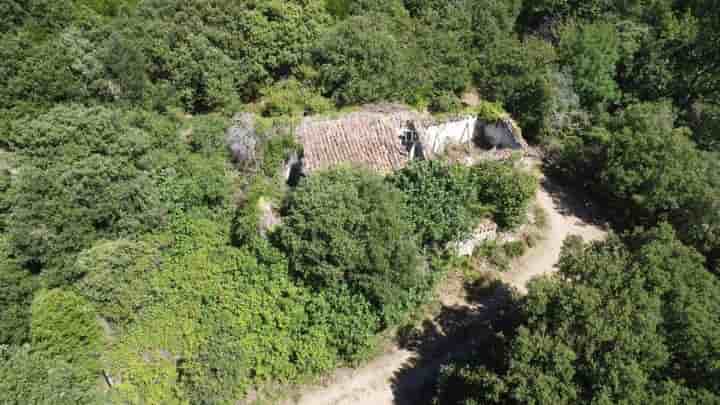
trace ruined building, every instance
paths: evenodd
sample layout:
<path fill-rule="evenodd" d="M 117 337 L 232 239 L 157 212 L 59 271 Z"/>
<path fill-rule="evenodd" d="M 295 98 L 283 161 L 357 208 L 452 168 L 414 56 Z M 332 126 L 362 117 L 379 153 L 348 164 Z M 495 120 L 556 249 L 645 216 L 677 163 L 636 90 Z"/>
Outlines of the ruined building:
<path fill-rule="evenodd" d="M 497 153 L 502 150 L 524 150 L 527 146 L 516 124 L 508 117 L 492 122 L 485 122 L 470 114 L 440 119 L 399 106 L 370 107 L 335 118 L 321 117 L 306 117 L 295 131 L 299 143 L 303 149 L 300 171 L 305 175 L 341 164 L 358 165 L 386 174 L 402 168 L 412 159 L 430 159 L 442 154 L 452 145 L 472 145 L 484 148 L 489 156 L 507 157 L 508 153 Z"/>

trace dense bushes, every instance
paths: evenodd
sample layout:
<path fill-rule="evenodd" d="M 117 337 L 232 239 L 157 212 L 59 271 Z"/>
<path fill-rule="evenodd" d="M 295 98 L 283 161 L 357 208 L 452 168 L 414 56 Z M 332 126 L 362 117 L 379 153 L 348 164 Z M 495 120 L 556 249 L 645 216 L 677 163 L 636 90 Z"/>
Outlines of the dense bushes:
<path fill-rule="evenodd" d="M 147 231 L 158 225 L 162 219 L 162 205 L 151 171 L 153 146 L 167 143 L 155 136 L 156 130 L 163 124 L 154 122 L 151 127 L 145 127 L 144 117 L 106 109 L 87 109 L 77 106 L 56 108 L 34 120 L 19 122 L 10 138 L 11 143 L 25 159 L 8 192 L 11 208 L 8 218 L 8 239 L 11 252 L 23 265 L 40 270 L 44 268 L 59 269 L 59 273 L 49 275 L 56 284 L 72 281 L 75 277 L 71 268 L 72 255 L 89 246 L 95 239 Z"/>
<path fill-rule="evenodd" d="M 393 175 L 390 180 L 393 184 L 406 193 L 410 215 L 415 226 L 415 231 L 424 245 L 443 244 L 452 241 L 459 240 L 466 236 L 479 221 L 486 208 L 479 202 L 474 194 L 475 186 L 471 183 L 466 167 L 446 164 L 440 161 L 414 161 L 406 168 Z"/>
<path fill-rule="evenodd" d="M 370 303 L 386 325 L 395 322 L 408 307 L 414 298 L 415 289 L 422 283 L 423 276 L 418 265 L 419 252 L 405 208 L 403 194 L 383 181 L 382 177 L 363 171 L 355 171 L 348 169 L 337 169 L 304 179 L 288 200 L 286 220 L 280 235 L 280 245 L 287 254 L 291 271 L 313 288 L 320 290 L 330 290 L 347 288 L 360 294 Z"/>
<path fill-rule="evenodd" d="M 584 104 L 591 106 L 596 103 L 615 101 L 618 97 L 618 86 L 614 79 L 617 63 L 620 57 L 618 35 L 614 26 L 607 24 L 589 24 L 580 26 L 571 25 L 565 28 L 561 34 L 559 49 L 562 58 L 575 79 L 575 89 L 580 96 Z"/>
<path fill-rule="evenodd" d="M 224 402 L 239 398 L 252 386 L 269 380 L 294 381 L 302 376 L 328 370 L 340 361 L 351 361 L 366 352 L 378 321 L 365 300 L 342 289 L 317 293 L 296 283 L 288 274 L 287 265 L 281 253 L 267 253 L 256 259 L 247 251 L 227 245 L 227 234 L 222 225 L 199 217 L 186 217 L 173 222 L 171 236 L 174 241 L 164 255 L 163 270 L 146 275 L 148 286 L 145 294 L 152 292 L 151 304 L 142 310 L 143 316 L 131 323 L 116 348 L 108 355 L 113 365 L 112 373 L 122 381 L 113 393 L 117 400 L 135 402 L 143 400 L 157 402 L 185 399 L 195 403 Z"/>
<path fill-rule="evenodd" d="M 356 104 L 384 100 L 401 99 L 408 83 L 408 77 L 404 69 L 407 65 L 401 43 L 388 28 L 387 24 L 383 22 L 381 16 L 360 16 L 351 18 L 324 35 L 317 48 L 312 53 L 313 63 L 317 66 L 320 89 L 341 104 Z"/>
<path fill-rule="evenodd" d="M 39 404 L 62 403 L 96 403 L 100 397 L 95 387 L 96 379 L 88 379 L 86 372 L 62 359 L 48 358 L 39 353 L 33 353 L 29 346 L 8 347 L 0 347 L 0 397 L 5 404 L 20 405 L 30 403 Z"/>
<path fill-rule="evenodd" d="M 8 263 L 7 257 L 2 257 L 0 264 L 0 345 L 9 344 L 21 344 L 29 341 L 30 307 L 34 293 L 38 286 L 37 280 L 25 270 L 13 263 Z"/>
<path fill-rule="evenodd" d="M 148 281 L 152 272 L 157 270 L 161 262 L 159 253 L 145 243 L 125 240 L 117 240 L 98 243 L 90 249 L 82 252 L 78 257 L 75 263 L 76 271 L 84 276 L 76 285 L 79 294 L 83 296 L 92 303 L 100 315 L 107 320 L 116 324 L 124 324 L 136 319 L 141 309 L 148 304 L 151 298 L 148 293 Z"/>
<path fill-rule="evenodd" d="M 414 161 L 408 167 L 389 177 L 391 182 L 407 194 L 407 202 L 415 229 L 423 244 L 441 246 L 451 241 L 459 240 L 468 235 L 485 214 L 492 214 L 501 227 L 510 228 L 520 224 L 524 220 L 529 202 L 534 195 L 536 182 L 534 178 L 517 170 L 508 164 L 483 162 L 471 168 L 458 165 L 452 165 L 439 161 Z"/>
<path fill-rule="evenodd" d="M 470 174 L 472 182 L 476 188 L 477 198 L 483 203 L 491 206 L 494 214 L 494 218 L 500 227 L 511 228 L 521 224 L 525 220 L 529 202 L 534 196 L 537 186 L 536 179 L 526 173 L 521 172 L 508 163 L 485 162 L 473 167 Z"/>
<path fill-rule="evenodd" d="M 71 364 L 83 367 L 90 374 L 97 372 L 99 355 L 102 342 L 101 330 L 96 320 L 96 314 L 92 306 L 81 297 L 72 292 L 56 289 L 48 291 L 44 290 L 35 295 L 31 309 L 31 340 L 34 350 L 51 359 L 64 360 Z"/>

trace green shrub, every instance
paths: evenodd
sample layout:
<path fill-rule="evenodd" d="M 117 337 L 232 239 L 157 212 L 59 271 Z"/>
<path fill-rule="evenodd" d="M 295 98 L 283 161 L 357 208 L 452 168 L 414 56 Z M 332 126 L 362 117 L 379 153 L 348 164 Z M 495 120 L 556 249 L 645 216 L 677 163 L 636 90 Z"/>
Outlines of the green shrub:
<path fill-rule="evenodd" d="M 34 351 L 49 359 L 55 359 L 67 362 L 84 370 L 90 376 L 100 370 L 98 360 L 102 343 L 102 332 L 96 320 L 96 313 L 92 307 L 85 299 L 73 292 L 58 289 L 41 291 L 36 294 L 31 307 L 31 337 L 32 347 Z"/>
<path fill-rule="evenodd" d="M 500 404 L 537 401 L 541 398 L 549 403 L 648 401 L 662 403 L 715 403 L 720 393 L 718 361 L 720 357 L 718 319 L 720 282 L 708 272 L 701 254 L 679 242 L 669 224 L 651 230 L 627 234 L 623 240 L 612 234 L 607 240 L 585 244 L 579 236 L 566 239 L 558 266 L 558 274 L 536 279 L 529 284 L 527 296 L 520 301 L 517 321 L 497 325 L 503 329 L 498 342 L 492 338 L 475 354 L 453 364 L 442 372 L 436 403 L 477 403 Z"/>
<path fill-rule="evenodd" d="M 612 102 L 620 97 L 618 86 L 615 80 L 616 72 L 616 66 L 620 58 L 620 41 L 615 25 L 608 23 L 595 23 L 593 24 L 570 24 L 561 31 L 559 49 L 561 56 L 575 77 L 575 88 L 585 106 L 592 106 L 596 103 Z"/>
<path fill-rule="evenodd" d="M 311 114 L 319 114 L 331 110 L 333 106 L 331 101 L 323 97 L 294 79 L 285 80 L 277 82 L 273 86 L 262 91 L 263 96 L 260 101 L 262 115 L 271 117 L 280 116 L 299 116 Z"/>
<path fill-rule="evenodd" d="M 217 114 L 209 114 L 211 115 L 196 116 L 189 120 L 187 130 L 187 141 L 192 152 L 201 153 L 207 156 L 219 155 L 226 156 L 225 131 L 229 121 L 221 115 Z"/>
<path fill-rule="evenodd" d="M 281 169 L 293 153 L 298 153 L 300 148 L 295 139 L 291 134 L 285 133 L 273 135 L 266 139 L 262 146 L 262 173 L 269 178 L 276 178 L 282 175 Z"/>
<path fill-rule="evenodd" d="M 506 255 L 511 259 L 520 257 L 527 251 L 527 247 L 524 241 L 520 240 L 508 242 L 503 244 L 502 247 Z"/>
<path fill-rule="evenodd" d="M 85 370 L 63 359 L 49 358 L 32 350 L 29 346 L 12 346 L 8 348 L 0 347 L 0 403 L 11 405 L 38 404 L 94 404 L 100 402 L 101 398 L 97 389 L 97 381 L 96 376 L 89 376 Z"/>
<path fill-rule="evenodd" d="M 53 284 L 65 284 L 77 276 L 70 266 L 74 261 L 73 255 L 91 246 L 93 240 L 148 231 L 158 226 L 163 218 L 163 209 L 157 185 L 152 177 L 153 169 L 162 164 L 172 164 L 158 160 L 158 148 L 169 154 L 177 144 L 173 124 L 153 114 L 127 112 L 98 107 L 91 108 L 72 105 L 57 107 L 39 116 L 17 121 L 8 139 L 24 163 L 7 194 L 11 207 L 8 219 L 8 238 L 11 253 L 24 265 L 37 270 L 48 268 L 54 269 L 47 274 Z"/>
<path fill-rule="evenodd" d="M 532 175 L 519 171 L 507 163 L 484 162 L 471 168 L 472 181 L 476 188 L 480 201 L 493 207 L 495 221 L 501 228 L 512 228 L 522 223 L 526 219 L 528 205 L 535 195 L 537 188 L 537 180 Z"/>
<path fill-rule="evenodd" d="M 461 105 L 461 101 L 457 95 L 450 93 L 445 92 L 432 98 L 429 107 L 430 111 L 434 113 L 453 112 L 460 110 Z"/>
<path fill-rule="evenodd" d="M 176 165 L 162 169 L 157 175 L 158 190 L 165 205 L 169 211 L 183 210 L 187 211 L 196 207 L 208 207 L 213 208 L 222 207 L 230 201 L 231 186 L 228 166 L 226 160 L 221 156 L 207 157 L 193 154 L 184 156 Z"/>
<path fill-rule="evenodd" d="M 410 94 L 414 91 L 408 87 L 408 77 L 404 62 L 407 55 L 401 42 L 389 28 L 391 24 L 388 17 L 379 14 L 370 16 L 356 16 L 348 18 L 327 32 L 312 52 L 312 60 L 319 73 L 318 84 L 324 94 L 334 100 L 339 105 L 347 105 L 385 100 L 402 99 L 404 94 Z"/>
<path fill-rule="evenodd" d="M 478 106 L 473 107 L 473 111 L 477 116 L 481 120 L 485 122 L 492 123 L 496 122 L 500 120 L 508 117 L 508 115 L 505 111 L 500 103 L 481 100 Z"/>
<path fill-rule="evenodd" d="M 143 317 L 131 325 L 108 355 L 112 365 L 112 372 L 121 381 L 113 392 L 119 401 L 173 402 L 183 399 L 196 403 L 222 403 L 242 397 L 249 387 L 268 381 L 295 382 L 304 376 L 325 372 L 342 360 L 351 361 L 364 356 L 379 325 L 370 305 L 360 296 L 337 290 L 318 293 L 296 283 L 287 273 L 287 263 L 280 254 L 271 263 L 246 250 L 228 246 L 226 229 L 223 223 L 185 215 L 176 219 L 171 227 L 174 241 L 165 251 L 162 271 L 152 272 L 149 283 L 155 295 L 152 305 L 143 310 Z"/>
<path fill-rule="evenodd" d="M 405 168 L 389 177 L 389 181 L 405 193 L 411 218 L 415 226 L 415 231 L 424 245 L 437 245 L 441 246 L 451 241 L 459 240 L 468 235 L 474 226 L 479 222 L 486 210 L 477 199 L 475 191 L 475 186 L 471 181 L 468 168 L 458 165 L 450 165 L 438 160 L 413 161 Z"/>
<path fill-rule="evenodd" d="M 475 254 L 485 259 L 493 267 L 500 271 L 506 271 L 510 269 L 511 259 L 504 248 L 500 244 L 495 241 L 490 241 L 482 244 L 477 248 Z"/>
<path fill-rule="evenodd" d="M 320 173 L 304 179 L 293 193 L 289 196 L 285 221 L 279 236 L 280 247 L 287 253 L 291 271 L 309 285 L 318 290 L 346 289 L 352 293 L 364 296 L 387 325 L 393 323 L 402 316 L 404 310 L 413 299 L 414 287 L 420 284 L 422 277 L 418 264 L 418 250 L 406 210 L 403 193 L 383 181 L 382 177 L 363 170 L 340 168 Z"/>
<path fill-rule="evenodd" d="M 94 305 L 99 315 L 116 324 L 123 325 L 139 317 L 141 309 L 149 304 L 152 298 L 150 293 L 148 284 L 151 273 L 159 268 L 160 262 L 159 252 L 146 243 L 123 240 L 98 242 L 91 248 L 79 254 L 75 265 L 78 272 L 84 276 L 75 286 L 77 292 Z"/>
<path fill-rule="evenodd" d="M 0 345 L 11 344 L 20 345 L 28 342 L 30 338 L 30 322 L 31 314 L 30 307 L 34 293 L 39 287 L 39 280 L 29 272 L 21 268 L 15 263 L 4 257 L 0 256 Z"/>

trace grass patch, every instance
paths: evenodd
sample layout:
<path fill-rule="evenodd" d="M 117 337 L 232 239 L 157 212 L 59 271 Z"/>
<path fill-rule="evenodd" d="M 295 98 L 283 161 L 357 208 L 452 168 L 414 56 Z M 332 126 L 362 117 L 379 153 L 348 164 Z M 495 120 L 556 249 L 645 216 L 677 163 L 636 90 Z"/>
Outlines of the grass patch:
<path fill-rule="evenodd" d="M 548 226 L 548 221 L 549 221 L 547 213 L 539 204 L 533 204 L 532 209 L 533 225 L 540 230 L 546 229 Z"/>

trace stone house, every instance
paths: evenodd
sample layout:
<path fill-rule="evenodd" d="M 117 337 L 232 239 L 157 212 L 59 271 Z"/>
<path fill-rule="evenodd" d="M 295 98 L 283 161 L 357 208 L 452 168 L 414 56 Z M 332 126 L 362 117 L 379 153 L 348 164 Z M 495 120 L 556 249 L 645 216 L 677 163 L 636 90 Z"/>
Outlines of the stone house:
<path fill-rule="evenodd" d="M 399 106 L 391 105 L 379 107 L 367 107 L 361 111 L 349 113 L 336 118 L 320 117 L 306 117 L 296 129 L 295 133 L 303 151 L 298 167 L 303 175 L 342 164 L 359 165 L 384 174 L 401 169 L 410 161 L 416 159 L 430 159 L 443 154 L 450 145 L 474 144 L 485 147 L 487 151 L 495 156 L 510 156 L 496 152 L 500 150 L 525 150 L 527 146 L 517 125 L 509 117 L 487 124 L 473 115 L 463 115 L 440 119 Z"/>

